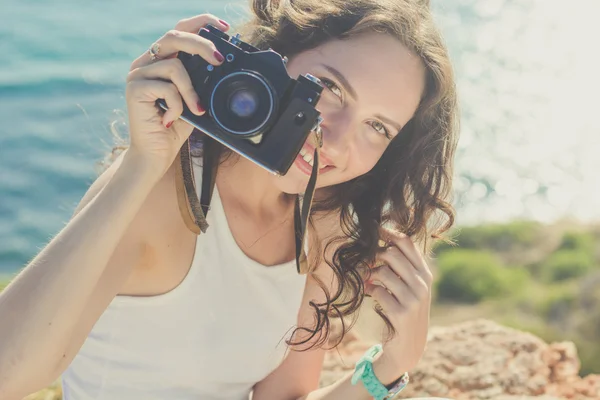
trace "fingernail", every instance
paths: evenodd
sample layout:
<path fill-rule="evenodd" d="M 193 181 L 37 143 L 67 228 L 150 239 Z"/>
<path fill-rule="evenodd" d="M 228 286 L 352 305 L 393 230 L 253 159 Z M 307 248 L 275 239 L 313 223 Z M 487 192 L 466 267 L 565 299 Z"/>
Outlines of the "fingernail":
<path fill-rule="evenodd" d="M 228 27 L 230 26 L 228 23 L 222 20 L 219 20 L 220 23 L 225 26 Z"/>
<path fill-rule="evenodd" d="M 200 102 L 197 103 L 197 108 L 200 113 L 204 113 L 205 111 L 205 110 L 202 106 Z"/>
<path fill-rule="evenodd" d="M 172 121 L 168 122 L 166 125 L 165 124 L 166 128 L 170 128 L 172 126 L 173 122 L 174 121 Z"/>
<path fill-rule="evenodd" d="M 214 55 L 214 57 L 218 60 L 216 61 L 223 62 L 224 60 L 224 56 L 217 50 L 215 50 Z"/>

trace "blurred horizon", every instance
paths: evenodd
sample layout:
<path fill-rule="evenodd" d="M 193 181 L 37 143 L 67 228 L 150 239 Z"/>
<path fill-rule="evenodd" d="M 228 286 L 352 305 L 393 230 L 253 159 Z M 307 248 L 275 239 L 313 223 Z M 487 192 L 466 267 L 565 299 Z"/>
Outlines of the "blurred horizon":
<path fill-rule="evenodd" d="M 595 189 L 598 185 L 600 130 L 596 123 L 597 94 L 600 88 L 593 49 L 600 32 L 595 20 L 600 11 L 600 3 L 590 0 L 575 0 L 567 6 L 556 0 L 431 0 L 433 12 L 448 45 L 456 73 L 461 107 L 461 136 L 456 160 L 455 201 L 460 226 L 528 219 L 549 223 L 570 217 L 585 223 L 600 221 L 600 192 Z M 65 225 L 75 206 L 95 178 L 94 167 L 111 145 L 110 123 L 121 118 L 125 109 L 124 84 L 130 62 L 180 19 L 208 11 L 235 25 L 247 9 L 247 1 L 206 1 L 199 5 L 180 0 L 172 1 L 123 2 L 112 0 L 94 3 L 36 1 L 27 3 L 5 0 L 0 21 L 0 52 L 8 56 L 0 66 L 0 187 L 0 276 L 18 271 Z"/>

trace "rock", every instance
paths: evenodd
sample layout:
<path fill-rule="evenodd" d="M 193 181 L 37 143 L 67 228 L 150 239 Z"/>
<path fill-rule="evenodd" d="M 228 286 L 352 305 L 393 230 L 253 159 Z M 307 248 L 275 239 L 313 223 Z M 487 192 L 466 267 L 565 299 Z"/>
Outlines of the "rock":
<path fill-rule="evenodd" d="M 471 399 L 522 400 L 529 399 L 545 400 L 564 399 L 590 400 L 600 398 L 600 375 L 592 375 L 582 378 L 578 376 L 580 365 L 576 347 L 570 342 L 548 344 L 531 334 L 505 327 L 488 320 L 481 319 L 446 327 L 431 327 L 426 350 L 418 366 L 411 373 L 411 383 L 402 393 L 402 398 L 413 397 L 447 397 L 458 400 Z M 325 366 L 321 381 L 322 385 L 333 382 L 353 370 L 355 362 L 371 344 L 360 340 L 355 333 L 350 332 L 338 348 L 327 352 Z"/>

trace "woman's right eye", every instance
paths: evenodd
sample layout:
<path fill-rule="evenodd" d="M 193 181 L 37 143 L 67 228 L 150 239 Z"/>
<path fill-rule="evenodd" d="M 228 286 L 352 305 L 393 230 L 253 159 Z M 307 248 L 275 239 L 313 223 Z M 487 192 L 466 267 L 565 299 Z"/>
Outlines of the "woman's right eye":
<path fill-rule="evenodd" d="M 329 79 L 327 78 L 319 78 L 325 87 L 335 95 L 342 101 L 343 99 L 343 95 L 342 91 L 339 87 L 339 86 Z"/>

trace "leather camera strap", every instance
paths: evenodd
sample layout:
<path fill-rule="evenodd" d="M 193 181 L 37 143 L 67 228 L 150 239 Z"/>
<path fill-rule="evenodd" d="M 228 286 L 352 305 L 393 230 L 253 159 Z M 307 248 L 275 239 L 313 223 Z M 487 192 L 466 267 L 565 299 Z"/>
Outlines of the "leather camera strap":
<path fill-rule="evenodd" d="M 296 266 L 298 274 L 304 275 L 308 273 L 309 266 L 305 251 L 305 242 L 307 234 L 307 227 L 309 220 L 319 167 L 319 146 L 316 146 L 313 158 L 313 168 L 304 195 L 302 202 L 302 206 L 300 208 L 300 196 L 297 196 L 295 205 L 294 218 L 294 224 L 296 244 Z"/>
<path fill-rule="evenodd" d="M 201 196 L 201 201 L 199 200 L 196 192 L 194 175 L 191 160 L 189 139 L 184 143 L 176 159 L 177 166 L 176 189 L 179 209 L 185 224 L 189 230 L 198 235 L 206 232 L 208 225 L 206 218 L 215 184 L 217 164 L 210 157 L 211 152 L 209 143 L 211 139 L 204 141 L 203 174 Z M 298 274 L 306 274 L 308 270 L 308 263 L 304 249 L 307 229 L 319 168 L 319 151 L 322 146 L 321 130 L 314 131 L 317 140 L 313 160 L 313 166 L 307 187 L 300 206 L 300 195 L 296 198 L 294 210 L 294 221 L 296 266 Z"/>
<path fill-rule="evenodd" d="M 201 233 L 205 233 L 208 227 L 206 219 L 206 214 L 210 200 L 210 198 L 205 202 L 206 206 L 202 207 L 197 196 L 195 180 L 190 152 L 190 144 L 188 138 L 181 148 L 176 158 L 176 188 L 179 210 L 185 224 L 188 229 L 197 235 Z M 206 168 L 203 168 L 203 177 L 202 190 L 203 194 L 212 193 L 212 189 L 207 191 L 206 187 L 214 184 L 210 179 L 206 179 Z"/>

